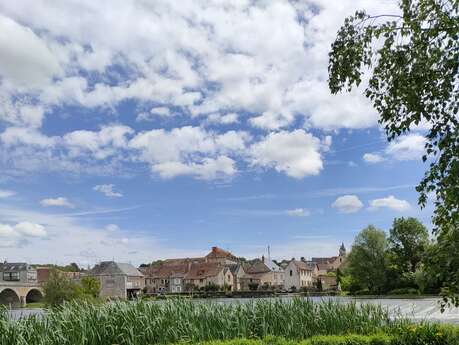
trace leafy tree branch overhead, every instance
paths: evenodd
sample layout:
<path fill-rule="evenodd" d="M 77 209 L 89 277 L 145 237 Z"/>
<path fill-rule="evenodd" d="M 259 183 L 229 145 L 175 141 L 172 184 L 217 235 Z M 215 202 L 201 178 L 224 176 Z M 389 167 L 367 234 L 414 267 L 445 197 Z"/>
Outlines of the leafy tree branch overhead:
<path fill-rule="evenodd" d="M 433 195 L 435 209 L 433 218 L 434 232 L 442 238 L 452 238 L 459 232 L 459 55 L 459 0 L 400 0 L 400 14 L 383 14 L 371 15 L 363 11 L 356 12 L 354 16 L 346 18 L 332 46 L 329 56 L 329 86 L 332 93 L 348 91 L 366 81 L 365 95 L 371 102 L 380 115 L 379 123 L 384 127 L 389 141 L 422 125 L 426 130 L 426 141 L 423 159 L 429 165 L 424 177 L 416 189 L 420 192 L 419 203 L 424 208 L 429 196 Z M 459 293 L 459 273 L 449 275 L 448 286 L 453 295 Z M 452 250 L 447 241 L 441 241 L 444 245 L 443 249 L 456 258 L 459 254 L 457 250 Z M 455 297 L 455 304 L 459 306 L 459 298 Z"/>

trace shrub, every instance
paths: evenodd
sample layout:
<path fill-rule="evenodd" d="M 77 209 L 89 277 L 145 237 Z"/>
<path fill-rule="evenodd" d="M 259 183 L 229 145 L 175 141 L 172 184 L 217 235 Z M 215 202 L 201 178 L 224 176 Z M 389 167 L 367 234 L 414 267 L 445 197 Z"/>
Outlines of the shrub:
<path fill-rule="evenodd" d="M 365 336 L 359 335 L 333 336 L 322 336 L 314 337 L 304 342 L 304 345 L 367 345 L 391 345 L 391 338 L 387 335 L 382 334 L 380 335 Z"/>
<path fill-rule="evenodd" d="M 101 285 L 99 280 L 96 278 L 88 276 L 86 276 L 81 279 L 81 284 L 83 289 L 83 293 L 86 295 L 93 296 L 91 297 L 95 298 L 99 297 Z"/>
<path fill-rule="evenodd" d="M 71 301 L 81 297 L 83 295 L 83 291 L 81 287 L 77 284 L 58 271 L 53 269 L 50 273 L 48 280 L 44 283 L 43 288 L 45 296 L 45 303 L 50 306 L 54 306 L 59 305 L 66 301 Z"/>
<path fill-rule="evenodd" d="M 397 333 L 397 335 L 391 345 L 459 345 L 459 327 L 455 326 L 434 324 L 415 324 L 406 327 L 402 327 Z"/>

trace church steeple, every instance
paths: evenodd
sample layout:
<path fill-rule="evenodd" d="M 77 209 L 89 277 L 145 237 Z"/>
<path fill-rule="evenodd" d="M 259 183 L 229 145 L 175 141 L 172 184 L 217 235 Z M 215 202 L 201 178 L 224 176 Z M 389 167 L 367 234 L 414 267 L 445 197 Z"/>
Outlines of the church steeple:
<path fill-rule="evenodd" d="M 339 250 L 339 256 L 344 257 L 346 256 L 346 249 L 344 245 L 344 243 L 342 243 Z"/>

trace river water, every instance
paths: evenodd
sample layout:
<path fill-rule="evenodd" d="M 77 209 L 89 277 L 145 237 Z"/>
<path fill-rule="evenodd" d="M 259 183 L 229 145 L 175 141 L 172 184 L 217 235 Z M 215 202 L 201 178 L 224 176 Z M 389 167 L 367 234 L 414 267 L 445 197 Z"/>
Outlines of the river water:
<path fill-rule="evenodd" d="M 441 313 L 438 298 L 403 299 L 404 298 L 392 299 L 374 299 L 343 297 L 312 297 L 311 299 L 317 303 L 326 299 L 332 299 L 342 303 L 348 303 L 354 301 L 361 304 L 378 304 L 385 308 L 387 308 L 392 316 L 402 316 L 417 322 L 424 321 L 438 322 L 459 324 L 459 308 L 448 309 L 443 313 Z M 11 318 L 16 319 L 33 315 L 44 315 L 45 311 L 41 309 L 19 309 L 10 311 Z M 246 303 L 254 300 L 252 299 L 221 298 L 223 299 L 217 299 L 195 300 L 201 302 L 232 303 Z M 286 301 L 291 300 L 291 297 L 276 297 Z"/>

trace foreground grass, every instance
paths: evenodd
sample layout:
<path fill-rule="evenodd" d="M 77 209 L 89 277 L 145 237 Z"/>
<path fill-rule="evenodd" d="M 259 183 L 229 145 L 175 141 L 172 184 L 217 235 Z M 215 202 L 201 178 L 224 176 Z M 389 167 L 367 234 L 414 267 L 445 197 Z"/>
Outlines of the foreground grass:
<path fill-rule="evenodd" d="M 45 318 L 33 316 L 14 322 L 7 320 L 6 315 L 0 316 L 0 345 L 63 345 L 67 344 L 90 345 L 120 344 L 128 345 L 167 344 L 171 343 L 215 341 L 241 338 L 254 339 L 263 339 L 269 336 L 274 336 L 292 340 L 302 340 L 318 335 L 332 335 L 355 334 L 366 335 L 382 332 L 390 332 L 404 323 L 400 320 L 391 321 L 387 312 L 379 306 L 374 305 L 358 306 L 354 303 L 342 304 L 332 301 L 316 303 L 306 299 L 295 299 L 290 302 L 274 301 L 254 301 L 249 303 L 235 304 L 198 303 L 184 300 L 166 301 L 160 303 L 136 302 L 119 302 L 101 305 L 95 305 L 87 303 L 71 303 L 57 309 L 49 311 Z"/>

